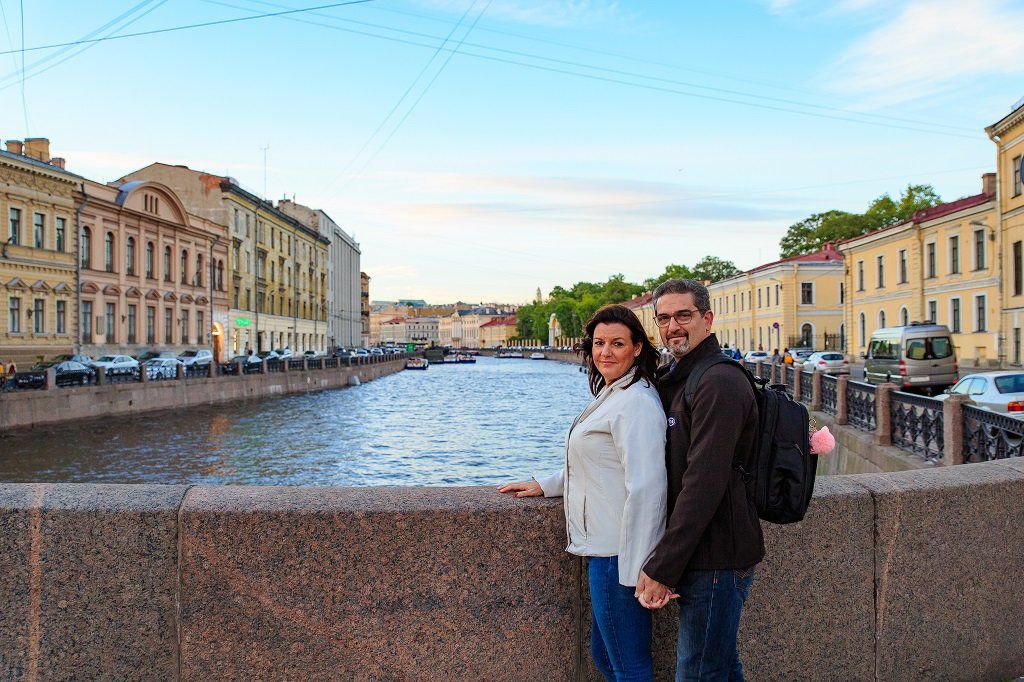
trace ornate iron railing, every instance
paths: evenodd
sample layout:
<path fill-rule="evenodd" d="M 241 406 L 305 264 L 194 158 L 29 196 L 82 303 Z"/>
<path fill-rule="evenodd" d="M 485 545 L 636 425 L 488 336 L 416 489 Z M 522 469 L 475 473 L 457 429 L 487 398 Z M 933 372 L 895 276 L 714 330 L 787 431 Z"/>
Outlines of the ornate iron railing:
<path fill-rule="evenodd" d="M 864 430 L 872 431 L 876 430 L 875 385 L 853 381 L 848 381 L 847 386 L 847 411 L 848 423 Z"/>
<path fill-rule="evenodd" d="M 786 384 L 791 395 L 795 395 L 796 385 L 800 378 L 798 369 L 790 364 L 787 368 Z"/>
<path fill-rule="evenodd" d="M 995 413 L 970 405 L 964 404 L 963 409 L 963 461 L 969 463 L 1024 456 L 1024 421 L 1002 414 Z"/>
<path fill-rule="evenodd" d="M 300 371 L 304 369 L 305 365 L 303 359 L 299 358 L 299 359 L 292 358 L 287 360 L 288 366 L 289 371 Z"/>
<path fill-rule="evenodd" d="M 280 359 L 271 359 L 264 362 L 268 373 L 277 372 L 284 372 L 285 361 Z"/>
<path fill-rule="evenodd" d="M 798 371 L 798 378 L 801 388 L 801 397 L 800 402 L 809 404 L 812 402 L 813 382 L 813 373 L 810 372 Z"/>
<path fill-rule="evenodd" d="M 942 457 L 944 451 L 943 402 L 932 398 L 896 391 L 892 391 L 890 402 L 891 436 L 892 444 L 921 456 L 927 461 L 936 461 Z"/>
<path fill-rule="evenodd" d="M 211 376 L 210 370 L 211 366 L 210 364 L 198 365 L 200 364 L 185 365 L 185 374 L 187 378 L 207 378 Z"/>
<path fill-rule="evenodd" d="M 332 369 L 338 367 L 338 358 L 330 357 L 332 358 L 327 358 L 323 360 L 323 367 L 326 369 Z"/>
<path fill-rule="evenodd" d="M 837 386 L 838 380 L 836 376 L 827 374 L 821 375 L 821 409 L 825 412 L 833 415 L 837 414 L 838 404 L 838 399 Z"/>
<path fill-rule="evenodd" d="M 223 375 L 237 375 L 239 372 L 238 363 L 218 363 L 218 374 Z"/>
<path fill-rule="evenodd" d="M 107 383 L 132 383 L 141 381 L 139 369 L 135 369 L 133 370 L 108 370 L 104 378 Z"/>

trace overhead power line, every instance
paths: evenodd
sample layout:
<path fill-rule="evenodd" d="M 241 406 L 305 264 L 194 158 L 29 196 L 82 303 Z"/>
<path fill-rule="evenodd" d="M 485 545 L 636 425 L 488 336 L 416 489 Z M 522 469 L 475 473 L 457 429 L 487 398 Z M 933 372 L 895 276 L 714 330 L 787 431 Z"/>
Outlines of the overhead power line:
<path fill-rule="evenodd" d="M 90 43 L 94 43 L 182 31 L 206 27 L 230 24 L 261 19 L 290 15 L 345 6 L 370 3 L 376 0 L 349 0 L 346 1 L 284 11 L 268 13 L 168 27 L 124 34 L 114 35 L 91 39 L 87 39 L 22 48 L 22 52 L 29 52 Z M 0 54 L 6 54 L 12 51 L 0 51 Z"/>

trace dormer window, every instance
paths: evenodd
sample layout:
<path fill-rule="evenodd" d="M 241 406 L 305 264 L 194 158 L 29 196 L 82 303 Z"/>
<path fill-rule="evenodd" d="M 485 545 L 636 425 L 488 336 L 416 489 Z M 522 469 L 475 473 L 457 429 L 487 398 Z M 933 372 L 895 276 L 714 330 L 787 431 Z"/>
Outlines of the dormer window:
<path fill-rule="evenodd" d="M 146 194 L 144 196 L 144 211 L 156 214 L 159 213 L 159 199 L 156 195 Z"/>

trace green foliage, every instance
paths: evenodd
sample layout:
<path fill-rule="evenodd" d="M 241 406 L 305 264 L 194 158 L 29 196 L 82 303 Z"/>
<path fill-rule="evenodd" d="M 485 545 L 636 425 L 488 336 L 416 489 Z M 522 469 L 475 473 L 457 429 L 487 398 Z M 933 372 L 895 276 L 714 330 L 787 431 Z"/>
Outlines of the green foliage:
<path fill-rule="evenodd" d="M 643 285 L 646 291 L 653 291 L 662 283 L 671 279 L 691 279 L 694 277 L 693 272 L 689 267 L 684 265 L 669 264 L 661 275 L 645 280 Z"/>
<path fill-rule="evenodd" d="M 935 206 L 943 201 L 931 185 L 908 185 L 896 200 L 885 194 L 872 201 L 864 213 L 858 214 L 835 210 L 814 214 L 790 226 L 780 242 L 780 251 L 783 258 L 814 252 L 818 250 L 826 243 L 849 238 L 909 220 L 916 211 Z"/>
<path fill-rule="evenodd" d="M 730 261 L 725 260 L 709 254 L 699 261 L 693 268 L 693 277 L 698 280 L 705 281 L 716 282 L 740 273 L 741 271 Z"/>

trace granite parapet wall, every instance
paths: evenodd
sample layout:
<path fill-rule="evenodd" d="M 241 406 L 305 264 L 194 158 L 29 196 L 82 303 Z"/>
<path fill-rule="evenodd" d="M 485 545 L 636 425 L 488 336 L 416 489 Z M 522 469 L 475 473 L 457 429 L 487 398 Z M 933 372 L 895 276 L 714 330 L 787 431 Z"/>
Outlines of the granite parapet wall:
<path fill-rule="evenodd" d="M 6 607 L 0 615 L 0 679 L 362 679 L 413 680 L 460 679 L 597 680 L 589 661 L 589 611 L 584 562 L 564 553 L 564 518 L 559 500 L 507 498 L 488 488 L 337 488 L 144 486 L 0 484 L 0 594 Z M 768 556 L 758 569 L 740 636 L 743 658 L 750 680 L 830 679 L 1008 679 L 1024 673 L 1024 564 L 1024 462 L 1011 461 L 927 470 L 821 478 L 807 520 L 787 527 L 765 525 Z M 659 679 L 672 679 L 676 620 L 675 606 L 656 614 L 655 651 Z"/>

